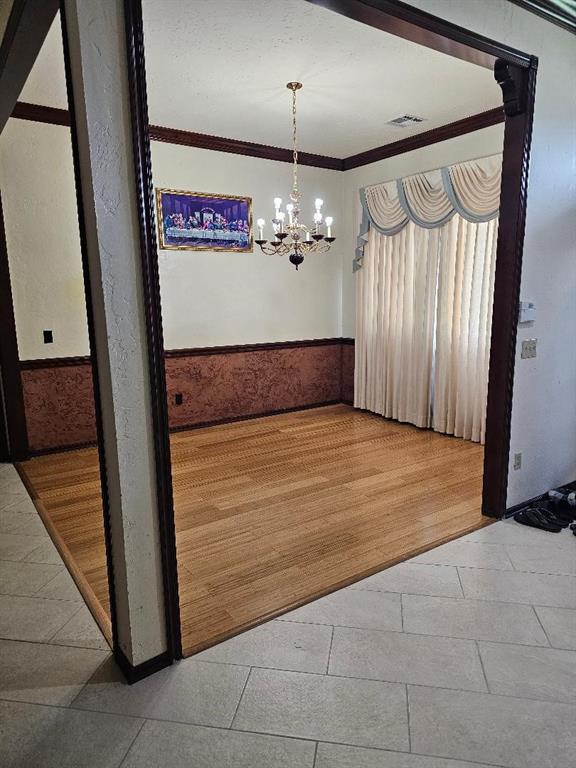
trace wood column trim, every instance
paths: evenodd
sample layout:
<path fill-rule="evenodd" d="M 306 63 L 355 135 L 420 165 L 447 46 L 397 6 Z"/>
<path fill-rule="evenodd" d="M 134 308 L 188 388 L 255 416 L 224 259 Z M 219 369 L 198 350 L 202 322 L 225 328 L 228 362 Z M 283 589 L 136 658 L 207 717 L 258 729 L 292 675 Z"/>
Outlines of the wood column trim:
<path fill-rule="evenodd" d="M 495 77 L 501 86 L 504 100 L 505 122 L 500 208 L 505 213 L 500 218 L 498 234 L 486 425 L 486 441 L 483 494 L 483 514 L 493 517 L 502 517 L 506 510 L 511 429 L 511 419 L 522 262 L 526 214 L 529 165 L 538 59 L 532 57 L 530 69 L 525 70 L 500 60 L 495 64 Z"/>
<path fill-rule="evenodd" d="M 22 384 L 20 373 L 17 337 L 12 295 L 8 254 L 1 197 L 0 195 L 0 365 L 0 409 L 2 413 L 0 420 L 0 427 L 3 433 L 0 444 L 2 448 L 1 461 L 21 461 L 27 458 L 29 452 Z"/>

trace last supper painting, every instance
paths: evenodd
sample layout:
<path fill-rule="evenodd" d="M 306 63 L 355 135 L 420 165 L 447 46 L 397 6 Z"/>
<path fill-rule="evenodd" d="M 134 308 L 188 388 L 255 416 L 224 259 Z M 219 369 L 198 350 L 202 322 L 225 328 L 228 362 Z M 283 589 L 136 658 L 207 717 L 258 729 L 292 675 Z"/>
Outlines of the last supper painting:
<path fill-rule="evenodd" d="M 215 250 L 237 252 L 247 252 L 252 250 L 252 224 L 251 197 L 245 197 L 191 192 L 167 189 L 156 189 L 159 238 L 160 249 L 197 250 Z"/>

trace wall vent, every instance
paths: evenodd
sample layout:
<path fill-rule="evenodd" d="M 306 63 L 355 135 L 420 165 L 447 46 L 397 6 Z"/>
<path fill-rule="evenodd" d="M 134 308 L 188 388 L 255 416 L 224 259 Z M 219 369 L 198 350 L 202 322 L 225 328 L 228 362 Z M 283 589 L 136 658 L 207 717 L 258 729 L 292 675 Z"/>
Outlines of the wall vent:
<path fill-rule="evenodd" d="M 389 121 L 387 124 L 400 127 L 405 127 L 423 122 L 425 121 L 425 118 L 420 117 L 412 115 L 405 114 Z"/>

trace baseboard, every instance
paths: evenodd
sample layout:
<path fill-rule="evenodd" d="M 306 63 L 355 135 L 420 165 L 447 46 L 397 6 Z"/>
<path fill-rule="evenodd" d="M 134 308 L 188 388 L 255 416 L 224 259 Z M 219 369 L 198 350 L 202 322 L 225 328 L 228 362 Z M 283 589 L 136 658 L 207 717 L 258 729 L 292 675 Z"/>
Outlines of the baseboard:
<path fill-rule="evenodd" d="M 131 685 L 171 665 L 174 661 L 168 651 L 166 651 L 138 665 L 133 665 L 127 658 L 120 648 L 116 648 L 114 651 L 115 660 L 122 672 L 128 684 Z"/>
<path fill-rule="evenodd" d="M 258 413 L 201 422 L 189 423 L 168 428 L 170 433 L 175 433 L 209 427 L 222 425 L 272 416 L 293 412 L 306 410 L 340 404 L 353 405 L 352 401 L 337 399 L 323 401 L 315 403 L 274 410 L 270 410 Z M 30 451 L 27 458 L 32 458 L 44 455 L 57 453 L 74 451 L 89 448 L 97 447 L 97 441 L 89 441 L 76 444 L 59 446 L 53 446 L 41 449 L 35 449 Z"/>
<path fill-rule="evenodd" d="M 27 458 L 31 458 L 49 454 L 74 451 L 89 448 L 97 447 L 98 445 L 97 440 L 92 440 L 74 444 L 59 446 L 52 446 L 41 449 L 31 449 Z"/>
<path fill-rule="evenodd" d="M 173 433 L 209 427 L 222 425 L 272 416 L 330 406 L 344 403 L 341 399 L 335 399 L 333 400 L 325 401 L 281 409 L 267 411 L 254 414 L 243 415 L 215 420 L 182 425 L 170 428 L 170 433 Z"/>

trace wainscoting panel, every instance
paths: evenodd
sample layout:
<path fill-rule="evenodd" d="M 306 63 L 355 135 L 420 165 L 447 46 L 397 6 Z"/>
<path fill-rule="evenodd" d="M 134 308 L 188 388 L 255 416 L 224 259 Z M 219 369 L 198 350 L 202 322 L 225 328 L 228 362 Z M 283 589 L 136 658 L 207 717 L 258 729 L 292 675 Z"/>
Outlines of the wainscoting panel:
<path fill-rule="evenodd" d="M 295 347 L 252 349 L 247 351 L 215 352 L 211 354 L 190 354 L 183 357 L 172 357 L 168 352 L 166 362 L 166 374 L 171 428 L 183 428 L 194 425 L 218 422 L 326 403 L 340 402 L 340 366 L 341 344 L 338 339 L 334 343 L 317 345 L 313 343 Z M 184 396 L 180 406 L 175 405 L 177 392 Z"/>
<path fill-rule="evenodd" d="M 334 338 L 276 343 L 166 351 L 166 373 L 170 430 L 178 430 L 337 402 L 353 402 L 354 344 L 352 339 Z M 35 453 L 78 447 L 96 441 L 95 418 L 90 358 L 58 358 L 21 361 L 21 370 L 30 450 Z"/>
<path fill-rule="evenodd" d="M 77 363 L 54 364 L 57 360 L 33 361 L 21 362 L 21 371 L 29 445 L 31 452 L 39 452 L 82 445 L 96 441 L 95 415 L 91 365 L 89 360 Z M 33 363 L 35 367 L 27 367 L 28 363 Z M 42 362 L 42 367 L 36 367 Z"/>
<path fill-rule="evenodd" d="M 355 350 L 354 339 L 342 339 L 341 356 L 341 398 L 344 403 L 353 404 L 354 396 L 354 379 L 355 357 Z"/>

